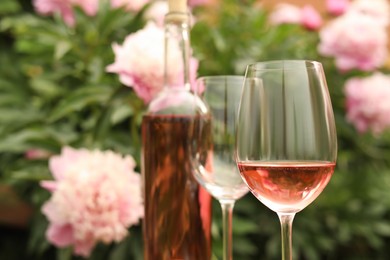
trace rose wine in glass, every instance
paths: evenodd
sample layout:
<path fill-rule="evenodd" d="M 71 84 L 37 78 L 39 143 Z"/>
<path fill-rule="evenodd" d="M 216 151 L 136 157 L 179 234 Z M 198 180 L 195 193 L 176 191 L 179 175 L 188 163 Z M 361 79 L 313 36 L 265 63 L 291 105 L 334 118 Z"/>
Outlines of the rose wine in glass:
<path fill-rule="evenodd" d="M 311 203 L 322 191 L 328 183 L 333 173 L 335 165 L 334 163 L 324 162 L 298 161 L 289 161 L 291 162 L 263 163 L 259 162 L 251 163 L 239 163 L 238 166 L 241 170 L 244 179 L 254 195 L 269 208 L 277 212 L 297 212 L 301 210 Z"/>
<path fill-rule="evenodd" d="M 198 94 L 201 96 L 208 106 L 210 114 L 210 118 L 195 122 L 193 129 L 192 146 L 193 153 L 192 158 L 193 173 L 197 181 L 216 199 L 220 202 L 222 208 L 223 224 L 223 260 L 232 260 L 232 217 L 235 201 L 239 199 L 249 191 L 247 186 L 243 181 L 239 173 L 234 157 L 235 132 L 236 118 L 244 78 L 243 76 L 221 75 L 219 76 L 208 76 L 202 77 L 197 80 Z"/>
<path fill-rule="evenodd" d="M 236 137 L 236 161 L 242 177 L 253 195 L 261 202 L 276 213 L 280 219 L 282 240 L 282 259 L 292 260 L 292 224 L 295 214 L 302 210 L 316 199 L 327 185 L 334 171 L 337 157 L 337 139 L 333 111 L 322 66 L 319 62 L 300 60 L 282 60 L 256 63 L 247 66 L 244 86 L 239 107 Z"/>

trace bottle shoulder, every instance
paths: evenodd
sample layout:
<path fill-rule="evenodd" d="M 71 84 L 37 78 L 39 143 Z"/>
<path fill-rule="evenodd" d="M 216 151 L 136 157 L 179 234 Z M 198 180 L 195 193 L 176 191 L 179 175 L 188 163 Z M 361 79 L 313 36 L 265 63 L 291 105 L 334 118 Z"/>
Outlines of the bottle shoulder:
<path fill-rule="evenodd" d="M 183 87 L 184 88 L 166 88 L 157 95 L 150 103 L 148 107 L 148 114 L 164 115 L 165 114 L 175 114 L 192 115 L 207 114 L 209 110 L 207 105 L 203 99 L 197 95 L 187 90 Z"/>

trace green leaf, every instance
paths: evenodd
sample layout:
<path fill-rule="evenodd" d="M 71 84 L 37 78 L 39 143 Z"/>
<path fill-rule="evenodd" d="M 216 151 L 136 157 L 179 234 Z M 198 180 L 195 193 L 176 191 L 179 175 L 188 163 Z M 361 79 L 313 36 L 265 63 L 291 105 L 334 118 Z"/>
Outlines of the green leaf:
<path fill-rule="evenodd" d="M 116 106 L 112 112 L 110 120 L 113 125 L 115 125 L 123 121 L 131 116 L 134 112 L 131 106 L 124 104 L 120 105 L 122 106 Z"/>
<path fill-rule="evenodd" d="M 54 58 L 57 60 L 59 60 L 71 49 L 72 45 L 69 41 L 63 40 L 59 40 L 56 44 L 54 54 Z"/>
<path fill-rule="evenodd" d="M 20 5 L 17 1 L 13 0 L 1 0 L 0 3 L 0 15 L 16 13 L 21 9 Z"/>
<path fill-rule="evenodd" d="M 76 130 L 72 128 L 72 126 L 65 123 L 66 124 L 59 124 L 51 125 L 51 127 L 47 127 L 46 130 L 49 136 L 58 142 L 59 145 L 61 146 L 69 144 L 80 138 L 79 134 Z"/>
<path fill-rule="evenodd" d="M 248 221 L 247 219 L 237 218 L 234 219 L 233 232 L 236 234 L 243 234 L 256 233 L 258 230 L 258 225 L 252 221 Z"/>
<path fill-rule="evenodd" d="M 0 107 L 0 123 L 5 124 L 26 123 L 31 122 L 42 119 L 42 114 L 36 111 L 30 109 L 20 108 L 4 107 Z"/>
<path fill-rule="evenodd" d="M 62 88 L 55 82 L 49 79 L 41 77 L 36 77 L 31 80 L 31 86 L 41 97 L 50 98 L 48 99 L 53 98 L 59 95 L 64 92 Z"/>
<path fill-rule="evenodd" d="M 90 76 L 90 82 L 97 83 L 101 80 L 102 76 L 103 76 L 104 70 L 103 60 L 99 57 L 94 57 L 90 63 L 89 64 L 88 69 Z"/>
<path fill-rule="evenodd" d="M 26 100 L 23 97 L 23 96 L 6 93 L 7 94 L 1 93 L 0 94 L 0 114 L 2 109 L 1 107 L 4 107 L 15 106 L 15 104 L 21 104 L 25 103 Z M 11 120 L 12 122 L 12 117 Z M 0 116 L 1 118 L 1 114 Z"/>
<path fill-rule="evenodd" d="M 45 237 L 45 231 L 48 227 L 48 223 L 46 219 L 42 214 L 38 213 L 32 218 L 29 231 L 30 235 L 28 239 L 27 253 L 30 254 L 34 253 L 35 254 L 43 254 L 50 246 L 49 242 L 48 241 Z"/>
<path fill-rule="evenodd" d="M 49 172 L 47 166 L 45 167 L 40 166 L 38 167 L 29 167 L 22 170 L 16 171 L 11 173 L 12 178 L 15 179 L 29 181 L 35 181 L 48 180 L 52 179 L 52 177 Z"/>
<path fill-rule="evenodd" d="M 65 248 L 61 248 L 57 250 L 57 259 L 60 260 L 71 260 L 72 258 L 73 248 L 71 247 L 67 247 Z"/>
<path fill-rule="evenodd" d="M 35 129 L 26 129 L 15 133 L 11 133 L 7 136 L 2 136 L 0 139 L 0 152 L 23 152 L 32 146 L 28 143 L 32 140 L 38 140 L 46 137 L 47 136 L 43 131 Z"/>
<path fill-rule="evenodd" d="M 47 48 L 46 44 L 37 44 L 29 39 L 21 39 L 16 42 L 15 47 L 18 52 L 25 53 L 31 55 L 38 55 L 38 54 L 46 52 L 48 48 Z"/>
<path fill-rule="evenodd" d="M 374 224 L 374 228 L 377 233 L 381 235 L 389 237 L 390 235 L 390 224 L 384 221 L 382 221 Z"/>
<path fill-rule="evenodd" d="M 253 244 L 250 240 L 246 239 L 235 239 L 233 244 L 233 248 L 234 252 L 248 255 L 255 253 L 257 250 L 257 245 Z"/>
<path fill-rule="evenodd" d="M 72 113 L 78 112 L 84 109 L 87 109 L 89 105 L 94 104 L 102 105 L 107 102 L 113 91 L 108 87 L 98 85 L 100 86 L 93 86 L 81 87 L 72 93 L 67 96 L 66 95 L 62 101 L 55 107 L 49 118 L 49 122 L 53 122 L 66 116 Z"/>

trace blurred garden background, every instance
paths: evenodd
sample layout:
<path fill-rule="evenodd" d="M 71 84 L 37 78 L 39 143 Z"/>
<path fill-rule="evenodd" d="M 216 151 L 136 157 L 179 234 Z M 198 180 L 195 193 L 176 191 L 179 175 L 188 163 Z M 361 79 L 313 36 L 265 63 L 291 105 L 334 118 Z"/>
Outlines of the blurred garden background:
<path fill-rule="evenodd" d="M 167 10 L 166 2 L 145 0 L 0 0 L 0 259 L 12 260 L 17 259 L 142 259 L 142 205 L 140 197 L 140 123 L 149 101 L 162 87 L 163 34 L 162 19 Z M 297 215 L 294 221 L 293 246 L 295 259 L 311 260 L 360 259 L 390 259 L 390 70 L 388 32 L 390 17 L 389 1 L 385 0 L 322 0 L 314 4 L 308 1 L 216 0 L 189 0 L 193 21 L 191 36 L 194 76 L 232 74 L 243 75 L 247 64 L 259 61 L 281 59 L 307 59 L 320 61 L 324 66 L 337 124 L 339 150 L 336 170 L 329 184 L 317 200 Z M 235 259 L 280 259 L 280 228 L 277 216 L 249 194 L 235 204 L 233 230 Z M 221 211 L 218 203 L 214 200 L 212 230 L 214 259 L 221 259 L 222 247 Z M 97 212 L 88 214 L 82 210 L 96 203 L 103 209 L 107 202 L 111 202 L 110 213 L 123 216 L 119 222 Z M 86 201 L 86 197 L 102 192 L 100 201 Z M 93 218 L 99 218 L 103 227 L 90 227 Z M 115 224 L 116 233 L 104 228 Z M 112 174 L 107 176 L 102 169 L 112 169 Z M 92 177 L 84 174 L 85 169 L 91 171 Z M 70 190 L 79 191 L 75 196 Z M 90 166 L 98 162 L 98 167 Z"/>

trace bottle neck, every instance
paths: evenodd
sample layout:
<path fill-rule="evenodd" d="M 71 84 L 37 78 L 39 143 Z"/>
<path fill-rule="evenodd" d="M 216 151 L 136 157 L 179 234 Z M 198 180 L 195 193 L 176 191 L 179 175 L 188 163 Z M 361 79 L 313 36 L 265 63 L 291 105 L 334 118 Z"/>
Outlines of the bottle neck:
<path fill-rule="evenodd" d="M 190 31 L 189 14 L 182 12 L 170 12 L 165 17 L 165 40 L 164 63 L 165 70 L 164 73 L 164 88 L 183 88 L 189 91 L 190 89 L 190 62 L 189 64 L 190 56 Z M 181 75 L 178 79 L 177 75 Z"/>

